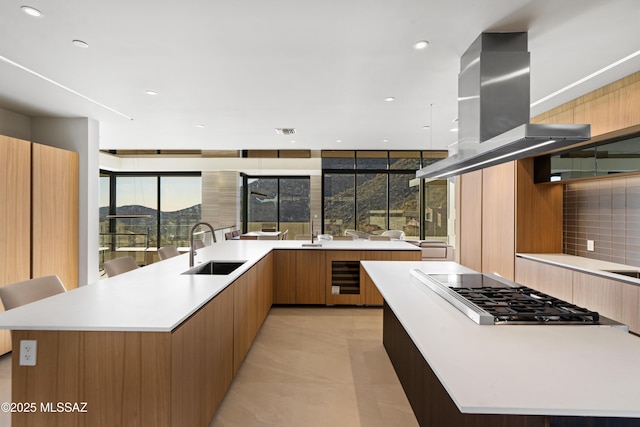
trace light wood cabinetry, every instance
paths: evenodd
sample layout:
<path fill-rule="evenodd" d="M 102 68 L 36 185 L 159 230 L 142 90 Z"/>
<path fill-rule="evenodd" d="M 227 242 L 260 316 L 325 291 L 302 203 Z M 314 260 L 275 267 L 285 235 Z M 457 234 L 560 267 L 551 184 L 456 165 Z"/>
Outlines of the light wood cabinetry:
<path fill-rule="evenodd" d="M 233 378 L 234 322 L 234 287 L 230 286 L 218 295 L 190 319 L 171 334 L 171 383 L 169 388 L 171 405 L 171 426 L 207 425 L 210 421 L 223 398 Z"/>
<path fill-rule="evenodd" d="M 483 171 L 479 170 L 462 175 L 458 178 L 458 182 L 456 196 L 456 202 L 458 217 L 457 225 L 458 229 L 456 234 L 457 242 L 457 255 L 460 263 L 474 270 L 478 271 L 482 271 L 482 187 L 482 175 Z"/>
<path fill-rule="evenodd" d="M 514 279 L 515 239 L 515 167 L 515 162 L 509 162 L 483 170 L 482 179 L 482 272 L 497 273 L 506 278 Z"/>
<path fill-rule="evenodd" d="M 4 136 L 0 136 L 0 222 L 0 286 L 50 274 L 58 274 L 67 289 L 77 288 L 78 283 L 77 261 L 78 249 L 78 157 L 75 153 Z M 7 331 L 0 331 L 0 355 L 11 350 L 11 340 Z"/>
<path fill-rule="evenodd" d="M 0 201 L 0 222 L 2 229 L 0 233 L 0 286 L 12 283 L 30 278 L 30 217 L 29 213 L 31 209 L 31 146 L 29 142 L 0 135 Z"/>
<path fill-rule="evenodd" d="M 360 260 L 376 260 L 417 261 L 421 260 L 421 252 L 417 250 L 413 251 L 397 250 L 363 250 L 359 251 L 347 250 L 305 249 L 283 250 L 274 250 L 274 304 L 326 304 L 365 305 L 382 305 L 383 301 L 382 297 L 375 286 L 365 275 L 360 264 Z M 332 289 L 333 285 L 341 287 L 340 293 L 336 294 Z"/>
<path fill-rule="evenodd" d="M 640 125 L 640 111 L 637 107 L 640 103 L 640 71 L 566 103 L 531 119 L 531 123 L 545 123 L 590 124 L 592 138 L 635 126 Z"/>
<path fill-rule="evenodd" d="M 573 271 L 573 303 L 577 305 L 597 311 L 602 315 L 622 322 L 622 289 L 625 285 L 623 283 L 597 276 L 576 271 Z"/>
<path fill-rule="evenodd" d="M 515 282 L 524 285 L 560 299 L 570 302 L 573 302 L 572 270 L 519 257 L 516 259 Z"/>
<path fill-rule="evenodd" d="M 275 259 L 274 292 L 274 303 L 279 304 L 325 304 L 325 258 L 323 250 L 303 249 L 299 250 L 276 250 L 274 255 Z"/>
<path fill-rule="evenodd" d="M 68 290 L 78 288 L 78 282 L 78 153 L 38 144 L 32 144 L 32 212 L 31 216 L 32 238 L 32 277 L 39 277 L 56 273 Z"/>
<path fill-rule="evenodd" d="M 28 279 L 30 278 L 31 236 L 30 224 L 31 196 L 31 146 L 29 142 L 0 135 L 0 265 L 0 286 Z M 11 340 L 9 331 L 0 331 L 0 355 L 8 352 L 11 348 Z"/>
<path fill-rule="evenodd" d="M 267 256 L 260 261 L 241 276 L 232 284 L 234 291 L 234 300 L 233 327 L 234 331 L 233 352 L 233 374 L 235 375 L 240 367 L 271 306 L 273 291 L 273 258 Z"/>
<path fill-rule="evenodd" d="M 533 184 L 533 159 L 525 159 L 495 166 L 471 173 L 462 176 L 459 192 L 462 199 L 459 214 L 461 224 L 459 254 L 460 263 L 472 269 L 486 273 L 497 273 L 510 280 L 515 279 L 515 253 L 520 252 L 545 252 L 549 253 L 562 252 L 562 186 L 537 185 Z"/>
<path fill-rule="evenodd" d="M 636 333 L 640 333 L 640 313 L 637 309 L 640 305 L 640 287 L 632 284 L 545 263 L 519 257 L 516 260 L 516 282 L 585 308 L 596 311 L 603 316 L 607 317 L 629 326 L 630 330 Z"/>
<path fill-rule="evenodd" d="M 364 251 L 348 251 L 331 250 L 326 251 L 325 260 L 326 268 L 325 272 L 326 278 L 326 304 L 333 304 L 358 305 L 382 305 L 383 301 L 382 297 L 377 289 L 364 272 L 362 268 L 359 264 L 360 261 L 369 260 L 419 261 L 421 258 L 421 251 L 382 251 L 378 250 Z M 354 271 L 356 275 L 353 279 L 357 284 L 358 289 L 356 293 L 350 294 L 333 294 L 332 287 L 335 283 L 335 279 L 336 269 L 335 262 L 339 263 L 343 261 L 354 262 L 356 267 Z"/>
<path fill-rule="evenodd" d="M 12 426 L 141 426 L 201 426 L 209 424 L 270 309 L 273 292 L 273 257 L 268 255 L 261 260 L 171 332 L 53 331 L 13 331 L 13 343 L 17 346 L 22 339 L 37 340 L 39 357 L 37 367 L 20 366 L 18 358 L 12 360 L 12 398 L 17 402 L 38 402 L 37 413 L 13 413 Z M 61 413 L 40 411 L 40 402 L 87 402 L 86 413 Z"/>

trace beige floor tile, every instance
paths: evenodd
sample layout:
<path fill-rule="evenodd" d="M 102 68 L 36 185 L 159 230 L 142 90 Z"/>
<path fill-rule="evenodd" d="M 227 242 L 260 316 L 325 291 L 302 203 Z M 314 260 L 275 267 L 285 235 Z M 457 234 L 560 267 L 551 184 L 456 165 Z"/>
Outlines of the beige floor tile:
<path fill-rule="evenodd" d="M 271 311 L 222 403 L 209 427 L 256 427 L 263 426 L 296 427 L 316 426 L 407 427 L 417 426 L 417 422 L 382 344 L 382 310 L 369 308 L 317 307 L 302 308 L 274 307 Z"/>

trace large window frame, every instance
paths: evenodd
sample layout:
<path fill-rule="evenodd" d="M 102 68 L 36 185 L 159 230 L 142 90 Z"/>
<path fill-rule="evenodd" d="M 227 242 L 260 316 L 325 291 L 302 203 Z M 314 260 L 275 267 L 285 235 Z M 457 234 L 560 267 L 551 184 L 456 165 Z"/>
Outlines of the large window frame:
<path fill-rule="evenodd" d="M 155 241 L 155 245 L 148 245 L 148 249 L 155 251 L 167 243 L 163 242 L 162 229 L 163 225 L 162 210 L 163 206 L 162 197 L 162 179 L 170 177 L 197 177 L 201 178 L 202 174 L 199 172 L 116 172 L 100 170 L 100 179 L 108 178 L 109 182 L 108 213 L 106 217 L 100 219 L 101 226 L 99 231 L 101 234 L 112 233 L 116 233 L 118 220 L 117 215 L 118 194 L 117 183 L 118 178 L 156 178 L 155 189 L 156 201 L 155 236 L 147 237 L 148 241 Z M 153 260 L 146 256 L 140 262 L 145 264 Z M 110 250 L 114 253 L 113 243 L 110 243 Z M 107 249 L 101 248 L 102 255 Z M 202 206 L 202 199 L 199 204 Z M 104 219 L 107 219 L 106 225 Z M 103 196 L 101 193 L 101 200 Z"/>
<path fill-rule="evenodd" d="M 392 221 L 392 209 L 393 199 L 389 193 L 393 177 L 406 175 L 408 182 L 413 183 L 417 169 L 433 163 L 446 157 L 448 153 L 441 151 L 408 151 L 392 150 L 388 151 L 336 150 L 325 156 L 323 151 L 322 182 L 322 227 L 323 233 L 328 231 L 325 228 L 326 213 L 325 208 L 325 193 L 326 175 L 341 175 L 353 177 L 354 209 L 355 228 L 358 229 L 358 176 L 364 174 L 371 174 L 386 175 L 386 218 L 385 223 L 388 228 Z M 437 182 L 428 182 L 419 179 L 418 202 L 419 238 L 422 240 L 426 238 L 447 238 L 446 232 L 441 235 L 427 235 L 427 230 L 434 228 L 427 225 L 428 220 L 433 222 L 433 218 L 427 218 L 430 209 L 427 205 L 427 195 L 431 186 L 440 184 L 446 186 L 447 181 Z M 415 159 L 414 163 L 409 161 L 410 168 L 402 168 L 397 163 L 399 159 Z M 372 163 L 375 167 L 368 167 L 362 160 L 367 158 L 375 159 Z M 339 167 L 326 167 L 325 158 L 335 159 L 326 163 L 332 163 Z M 445 225 L 437 228 L 447 230 L 447 219 L 445 215 Z M 446 204 L 449 197 L 445 197 Z M 442 220 L 441 216 L 437 218 Z"/>
<path fill-rule="evenodd" d="M 281 197 L 280 197 L 282 185 L 281 184 L 283 180 L 307 180 L 309 183 L 309 200 L 308 211 L 311 212 L 310 176 L 291 175 L 252 175 L 242 174 L 242 203 L 243 207 L 242 212 L 242 232 L 256 231 L 249 228 L 249 215 L 251 214 L 249 203 L 251 189 L 250 180 L 277 180 L 276 191 L 277 203 L 275 203 L 276 210 L 275 215 L 275 220 L 269 226 L 273 225 L 278 230 L 282 230 L 282 225 L 288 222 L 282 221 L 281 208 Z M 294 236 L 297 234 L 310 234 L 310 223 L 311 219 L 309 213 L 309 218 L 304 222 L 300 230 L 291 230 L 290 235 Z"/>

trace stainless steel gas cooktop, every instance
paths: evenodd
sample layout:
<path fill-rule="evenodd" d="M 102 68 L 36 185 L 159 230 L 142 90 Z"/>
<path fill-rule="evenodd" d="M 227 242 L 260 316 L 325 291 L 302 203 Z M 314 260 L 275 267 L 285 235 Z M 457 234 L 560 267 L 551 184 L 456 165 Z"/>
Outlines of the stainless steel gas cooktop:
<path fill-rule="evenodd" d="M 527 287 L 519 285 L 495 275 L 475 273 L 449 274 L 428 274 L 418 269 L 413 269 L 411 274 L 478 324 L 561 324 L 590 325 L 613 324 L 612 320 L 602 318 L 597 312 L 586 309 Z"/>

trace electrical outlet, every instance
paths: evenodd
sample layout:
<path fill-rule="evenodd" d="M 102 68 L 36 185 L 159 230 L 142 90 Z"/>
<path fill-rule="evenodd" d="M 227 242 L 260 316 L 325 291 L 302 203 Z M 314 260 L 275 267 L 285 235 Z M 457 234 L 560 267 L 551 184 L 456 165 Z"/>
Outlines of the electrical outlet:
<path fill-rule="evenodd" d="M 37 346 L 37 340 L 20 340 L 20 366 L 36 366 Z"/>
<path fill-rule="evenodd" d="M 587 251 L 594 251 L 594 240 L 587 240 Z"/>

